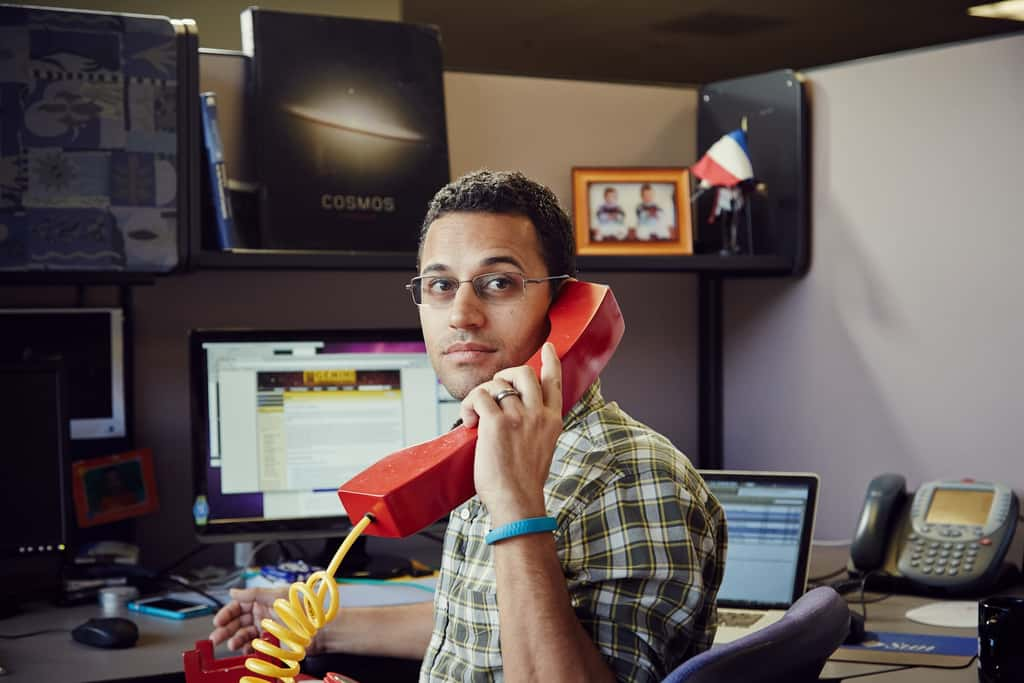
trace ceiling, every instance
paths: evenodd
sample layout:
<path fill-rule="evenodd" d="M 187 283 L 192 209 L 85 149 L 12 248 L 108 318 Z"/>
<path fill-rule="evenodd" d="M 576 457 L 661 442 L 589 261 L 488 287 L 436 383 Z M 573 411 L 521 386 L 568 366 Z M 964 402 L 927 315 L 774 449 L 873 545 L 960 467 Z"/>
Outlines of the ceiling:
<path fill-rule="evenodd" d="M 513 3 L 490 0 L 403 0 L 403 20 L 440 26 L 445 53 L 445 68 L 453 70 L 604 81 L 699 84 L 787 67 L 797 69 L 1009 32 L 1024 31 L 1024 23 L 967 16 L 966 8 L 978 2 L 953 0 L 653 0 L 630 3 L 613 0 L 519 0 Z"/>

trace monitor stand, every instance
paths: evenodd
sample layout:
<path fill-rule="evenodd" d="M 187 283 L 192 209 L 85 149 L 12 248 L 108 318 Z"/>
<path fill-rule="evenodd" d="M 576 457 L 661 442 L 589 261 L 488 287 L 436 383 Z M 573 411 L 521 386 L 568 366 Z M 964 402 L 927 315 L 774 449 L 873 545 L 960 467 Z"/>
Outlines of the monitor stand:
<path fill-rule="evenodd" d="M 368 537 L 361 536 L 355 542 L 346 555 L 337 573 L 338 578 L 364 578 L 385 579 L 412 574 L 412 565 L 409 559 L 377 553 L 368 553 L 367 548 Z M 326 568 L 344 539 L 326 539 L 322 554 L 316 559 L 315 563 Z"/>
<path fill-rule="evenodd" d="M 384 579 L 417 574 L 413 570 L 413 565 L 409 559 L 396 556 L 377 553 L 369 553 L 367 549 L 368 537 L 362 536 L 357 539 L 347 553 L 336 575 L 342 578 L 376 578 Z M 237 568 L 248 568 L 256 558 L 251 557 L 255 544 L 251 542 L 237 542 L 233 544 L 234 563 Z M 309 563 L 322 567 L 327 567 L 343 541 L 343 538 L 327 538 L 319 554 Z"/>

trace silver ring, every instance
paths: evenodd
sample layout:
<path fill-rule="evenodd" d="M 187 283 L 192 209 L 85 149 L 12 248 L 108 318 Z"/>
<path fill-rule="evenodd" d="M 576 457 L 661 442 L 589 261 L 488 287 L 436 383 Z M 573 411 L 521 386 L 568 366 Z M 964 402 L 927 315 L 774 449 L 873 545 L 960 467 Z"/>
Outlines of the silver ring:
<path fill-rule="evenodd" d="M 504 399 L 508 397 L 513 396 L 520 397 L 521 393 L 517 389 L 513 388 L 508 388 L 500 391 L 494 395 L 494 400 L 498 405 Z"/>

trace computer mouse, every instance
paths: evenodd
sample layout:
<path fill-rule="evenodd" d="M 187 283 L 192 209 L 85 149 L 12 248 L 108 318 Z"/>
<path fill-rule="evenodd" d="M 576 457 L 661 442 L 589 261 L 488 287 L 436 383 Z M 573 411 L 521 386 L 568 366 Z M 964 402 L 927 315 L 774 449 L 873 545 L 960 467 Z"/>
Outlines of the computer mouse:
<path fill-rule="evenodd" d="M 843 642 L 845 644 L 850 644 L 854 645 L 862 643 L 865 639 L 866 630 L 864 617 L 858 612 L 850 610 L 850 619 L 849 630 L 847 635 Z"/>
<path fill-rule="evenodd" d="M 94 618 L 74 628 L 71 633 L 73 639 L 78 642 L 95 647 L 104 648 L 126 648 L 134 646 L 138 638 L 139 633 L 136 624 L 128 619 L 117 617 Z"/>

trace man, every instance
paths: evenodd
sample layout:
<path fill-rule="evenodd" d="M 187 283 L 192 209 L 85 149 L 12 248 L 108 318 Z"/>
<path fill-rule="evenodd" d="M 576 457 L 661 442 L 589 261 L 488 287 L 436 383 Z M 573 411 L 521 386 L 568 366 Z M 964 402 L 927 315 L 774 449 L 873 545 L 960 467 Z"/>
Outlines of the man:
<path fill-rule="evenodd" d="M 422 659 L 421 680 L 594 681 L 657 681 L 681 661 L 709 647 L 714 633 L 714 600 L 722 577 L 726 539 L 723 511 L 685 457 L 664 438 L 604 401 L 597 381 L 562 419 L 560 364 L 550 345 L 543 345 L 541 378 L 523 365 L 548 335 L 547 311 L 565 278 L 575 274 L 573 228 L 551 191 L 518 174 L 482 171 L 467 175 L 442 189 L 431 203 L 420 234 L 419 276 L 410 283 L 432 363 L 447 391 L 462 400 L 461 416 L 466 425 L 479 427 L 473 476 L 478 495 L 451 514 L 434 604 L 345 609 L 317 638 L 317 650 Z M 252 620 L 267 610 L 268 592 L 246 590 L 233 593 L 234 601 L 218 613 L 211 639 L 238 649 L 257 633 Z M 509 524 L 551 515 L 555 532 L 512 534 L 490 544 L 485 540 L 490 531 L 505 533 Z"/>

